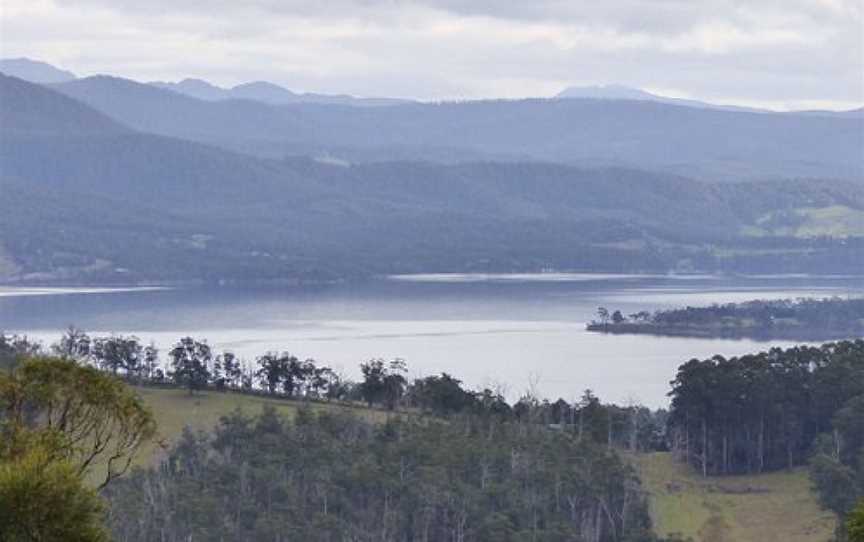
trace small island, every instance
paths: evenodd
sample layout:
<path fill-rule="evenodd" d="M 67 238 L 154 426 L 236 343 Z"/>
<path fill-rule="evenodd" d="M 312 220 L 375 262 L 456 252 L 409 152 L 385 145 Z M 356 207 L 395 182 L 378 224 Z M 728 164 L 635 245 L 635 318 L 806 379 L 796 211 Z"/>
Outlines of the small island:
<path fill-rule="evenodd" d="M 587 325 L 587 331 L 616 334 L 648 334 L 652 335 L 706 338 L 735 338 L 761 340 L 822 341 L 864 337 L 864 298 L 850 298 L 832 297 L 823 299 L 807 298 L 776 300 L 757 300 L 741 303 L 716 304 L 703 307 L 693 307 L 656 311 L 652 313 L 646 311 L 625 315 L 619 310 L 611 310 L 605 307 L 598 307 L 597 318 Z"/>

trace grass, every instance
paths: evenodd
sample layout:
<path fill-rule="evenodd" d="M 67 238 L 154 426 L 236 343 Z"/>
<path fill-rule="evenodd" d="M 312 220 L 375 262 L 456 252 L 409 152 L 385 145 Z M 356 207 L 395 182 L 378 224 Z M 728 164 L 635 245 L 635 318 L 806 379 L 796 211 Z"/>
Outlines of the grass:
<path fill-rule="evenodd" d="M 218 424 L 220 418 L 238 409 L 249 415 L 257 415 L 266 404 L 274 407 L 278 413 L 290 418 L 304 405 L 308 405 L 314 410 L 347 411 L 355 414 L 370 421 L 385 421 L 390 413 L 382 410 L 372 409 L 359 405 L 333 404 L 293 401 L 236 393 L 209 391 L 197 392 L 192 396 L 184 389 L 136 387 L 136 390 L 153 412 L 158 426 L 158 438 L 163 445 L 171 446 L 187 426 L 195 430 L 210 430 Z M 148 461 L 157 450 L 159 446 L 153 443 L 148 450 L 142 450 L 141 461 Z"/>
<path fill-rule="evenodd" d="M 752 476 L 736 476 L 704 478 L 685 465 L 675 462 L 670 453 L 654 453 L 640 455 L 632 458 L 649 493 L 651 512 L 656 532 L 663 537 L 676 533 L 700 542 L 810 542 L 827 541 L 832 537 L 835 521 L 832 514 L 821 510 L 810 487 L 805 468 Z"/>
<path fill-rule="evenodd" d="M 769 235 L 791 236 L 801 238 L 809 238 L 825 236 L 836 238 L 859 237 L 864 235 L 864 211 L 841 205 L 835 205 L 820 208 L 812 207 L 799 208 L 791 211 L 793 219 L 790 223 L 772 224 L 775 215 L 770 214 L 762 217 L 753 225 L 743 227 L 743 234 L 758 237 Z"/>

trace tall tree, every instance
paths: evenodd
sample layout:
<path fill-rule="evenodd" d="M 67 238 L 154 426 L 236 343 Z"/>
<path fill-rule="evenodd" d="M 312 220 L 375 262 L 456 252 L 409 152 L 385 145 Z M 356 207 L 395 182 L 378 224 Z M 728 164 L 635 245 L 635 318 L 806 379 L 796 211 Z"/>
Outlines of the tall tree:
<path fill-rule="evenodd" d="M 288 375 L 288 356 L 280 355 L 275 352 L 268 352 L 258 357 L 257 362 L 258 368 L 255 373 L 261 384 L 271 394 L 275 394 L 280 385 Z"/>
<path fill-rule="evenodd" d="M 61 358 L 79 361 L 85 360 L 90 357 L 92 342 L 90 337 L 83 331 L 73 326 L 69 326 L 66 331 L 57 344 L 52 346 L 52 350 Z"/>
<path fill-rule="evenodd" d="M 162 372 L 160 367 L 159 356 L 159 351 L 155 344 L 151 342 L 148 346 L 144 347 L 142 359 L 142 375 L 149 380 L 159 380 L 158 375 Z"/>
<path fill-rule="evenodd" d="M 112 336 L 93 339 L 92 354 L 98 366 L 115 374 L 121 371 L 128 375 L 133 376 L 137 375 L 141 369 L 143 347 L 137 337 Z"/>
<path fill-rule="evenodd" d="M 195 391 L 206 387 L 210 378 L 210 372 L 209 368 L 212 358 L 211 348 L 204 342 L 197 341 L 190 337 L 186 337 L 179 340 L 168 354 L 171 359 L 172 371 L 170 375 L 174 382 L 187 388 L 190 395 Z"/>
<path fill-rule="evenodd" d="M 222 369 L 227 385 L 231 388 L 239 388 L 240 386 L 242 374 L 242 370 L 240 362 L 232 352 L 224 352 L 221 356 L 221 361 Z"/>
<path fill-rule="evenodd" d="M 403 374 L 408 371 L 405 362 L 400 359 L 393 360 L 388 363 L 381 359 L 374 359 L 360 365 L 364 380 L 360 385 L 361 395 L 368 404 L 382 404 L 392 411 L 404 393 L 407 382 Z"/>

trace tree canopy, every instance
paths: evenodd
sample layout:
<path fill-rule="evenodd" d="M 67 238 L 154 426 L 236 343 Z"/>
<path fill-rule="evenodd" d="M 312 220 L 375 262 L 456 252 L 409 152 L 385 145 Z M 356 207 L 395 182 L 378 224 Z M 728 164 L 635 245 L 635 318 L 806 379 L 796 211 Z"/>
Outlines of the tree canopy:
<path fill-rule="evenodd" d="M 141 445 L 155 436 L 155 423 L 152 415 L 133 391 L 118 379 L 94 368 L 82 366 L 70 359 L 36 357 L 19 359 L 19 363 L 8 373 L 0 372 L 0 542 L 45 541 L 99 542 L 109 539 L 103 525 L 103 505 L 96 493 L 127 471 Z M 91 488 L 85 480 L 96 480 L 97 488 Z"/>
<path fill-rule="evenodd" d="M 392 418 L 386 424 L 370 424 L 350 415 L 301 410 L 293 421 L 280 418 L 273 410 L 267 409 L 254 418 L 237 412 L 223 418 L 212 436 L 187 431 L 160 467 L 138 471 L 109 487 L 112 529 L 117 539 L 133 542 L 160 539 L 167 542 L 193 540 L 425 541 L 440 540 L 485 541 L 550 540 L 584 540 L 598 542 L 652 540 L 645 498 L 635 472 L 614 451 L 601 444 L 540 425 L 465 415 L 448 421 L 431 418 Z"/>
<path fill-rule="evenodd" d="M 0 375 L 0 433 L 4 437 L 0 446 L 0 456 L 15 457 L 24 453 L 35 443 L 44 446 L 51 457 L 70 461 L 79 476 L 83 477 L 98 469 L 102 473 L 99 488 L 103 487 L 127 470 L 141 445 L 154 437 L 156 426 L 151 412 L 134 392 L 121 381 L 93 368 L 80 365 L 70 360 L 41 357 L 27 359 L 8 375 Z"/>

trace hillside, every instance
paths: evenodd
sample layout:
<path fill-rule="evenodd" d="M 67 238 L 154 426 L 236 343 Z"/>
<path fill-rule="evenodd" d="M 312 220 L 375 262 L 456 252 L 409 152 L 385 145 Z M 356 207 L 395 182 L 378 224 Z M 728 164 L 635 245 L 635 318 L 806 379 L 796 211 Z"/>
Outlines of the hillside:
<path fill-rule="evenodd" d="M 69 71 L 61 69 L 44 62 L 32 60 L 27 58 L 4 58 L 0 60 L 0 72 L 15 77 L 28 81 L 43 84 L 57 83 L 72 80 L 76 78 L 75 74 Z"/>
<path fill-rule="evenodd" d="M 282 157 L 284 147 L 310 139 L 311 131 L 298 116 L 287 110 L 263 103 L 244 100 L 206 101 L 168 90 L 119 78 L 106 76 L 95 76 L 50 86 L 54 90 L 94 107 L 114 119 L 143 132 L 191 140 L 264 156 Z"/>
<path fill-rule="evenodd" d="M 864 212 L 864 185 L 834 181 L 779 181 L 760 183 L 706 183 L 670 174 L 623 168 L 579 168 L 561 164 L 476 162 L 448 165 L 410 161 L 348 165 L 303 158 L 284 160 L 266 159 L 188 140 L 134 130 L 67 96 L 14 78 L 0 78 L 0 164 L 0 185 L 9 196 L 0 200 L 4 280 L 127 282 L 174 280 L 328 280 L 391 273 L 463 271 L 515 271 L 547 268 L 614 271 L 706 270 L 820 272 L 829 261 L 833 272 L 855 268 L 864 247 L 858 237 L 834 240 L 806 234 L 844 226 L 849 216 Z M 211 123 L 230 125 L 234 117 L 208 117 L 208 107 L 224 107 L 248 121 L 229 101 L 216 105 L 133 83 L 134 91 L 169 99 L 161 104 L 180 119 L 187 103 Z M 776 235 L 795 213 L 807 211 L 821 222 L 794 235 Z M 275 108 L 252 102 L 242 103 L 267 119 Z"/>
<path fill-rule="evenodd" d="M 632 457 L 647 491 L 655 530 L 658 535 L 667 536 L 675 533 L 692 538 L 694 542 L 816 542 L 830 540 L 836 521 L 831 513 L 820 509 L 815 496 L 811 491 L 806 469 L 751 476 L 734 476 L 705 479 L 686 467 L 674 461 L 669 453 L 651 453 Z"/>
<path fill-rule="evenodd" d="M 0 74 L 0 117 L 3 121 L 0 137 L 4 139 L 15 137 L 117 135 L 132 131 L 92 108 L 78 101 L 58 94 L 42 86 L 29 83 L 17 78 Z M 4 162 L 4 173 L 7 166 Z"/>
<path fill-rule="evenodd" d="M 288 418 L 292 418 L 304 403 L 236 393 L 208 391 L 191 396 L 185 390 L 172 388 L 135 387 L 136 390 L 152 410 L 158 425 L 158 434 L 157 441 L 152 442 L 137 459 L 138 465 L 149 465 L 160 452 L 161 447 L 175 445 L 185 426 L 195 430 L 208 431 L 215 427 L 221 418 L 238 409 L 249 415 L 258 414 L 265 405 L 274 407 L 278 413 Z M 385 421 L 389 415 L 386 411 L 361 407 L 354 408 L 339 404 L 310 403 L 311 408 L 342 412 L 350 412 L 368 421 L 374 422 Z"/>
<path fill-rule="evenodd" d="M 467 160 L 548 161 L 588 167 L 616 166 L 663 171 L 715 181 L 793 177 L 837 177 L 860 181 L 863 175 L 860 150 L 864 145 L 863 118 L 785 113 L 756 113 L 705 109 L 640 100 L 571 99 L 461 102 L 399 105 L 388 107 L 362 108 L 318 104 L 278 106 L 246 101 L 203 101 L 131 81 L 108 77 L 90 77 L 53 86 L 56 90 L 83 101 L 131 127 L 163 135 L 192 139 L 262 156 L 279 158 L 299 154 L 327 155 L 354 162 L 405 160 L 463 161 Z"/>
<path fill-rule="evenodd" d="M 800 469 L 790 472 L 772 473 L 759 476 L 740 476 L 704 479 L 685 467 L 673 461 L 669 453 L 652 453 L 629 457 L 636 466 L 649 497 L 649 502 L 656 533 L 663 536 L 679 533 L 693 538 L 694 542 L 802 542 L 829 540 L 835 522 L 830 514 L 820 510 L 814 496 L 810 491 L 806 472 Z M 177 442 L 185 425 L 197 430 L 209 430 L 223 417 L 238 408 L 248 415 L 257 414 L 264 404 L 274 406 L 281 415 L 293 417 L 301 403 L 232 393 L 205 392 L 191 397 L 182 389 L 138 388 L 139 392 L 155 413 L 163 443 L 169 446 Z M 388 414 L 384 411 L 333 405 L 313 405 L 314 409 L 347 409 L 370 421 L 383 421 Z M 147 464 L 160 450 L 153 444 L 139 460 L 139 464 Z"/>

